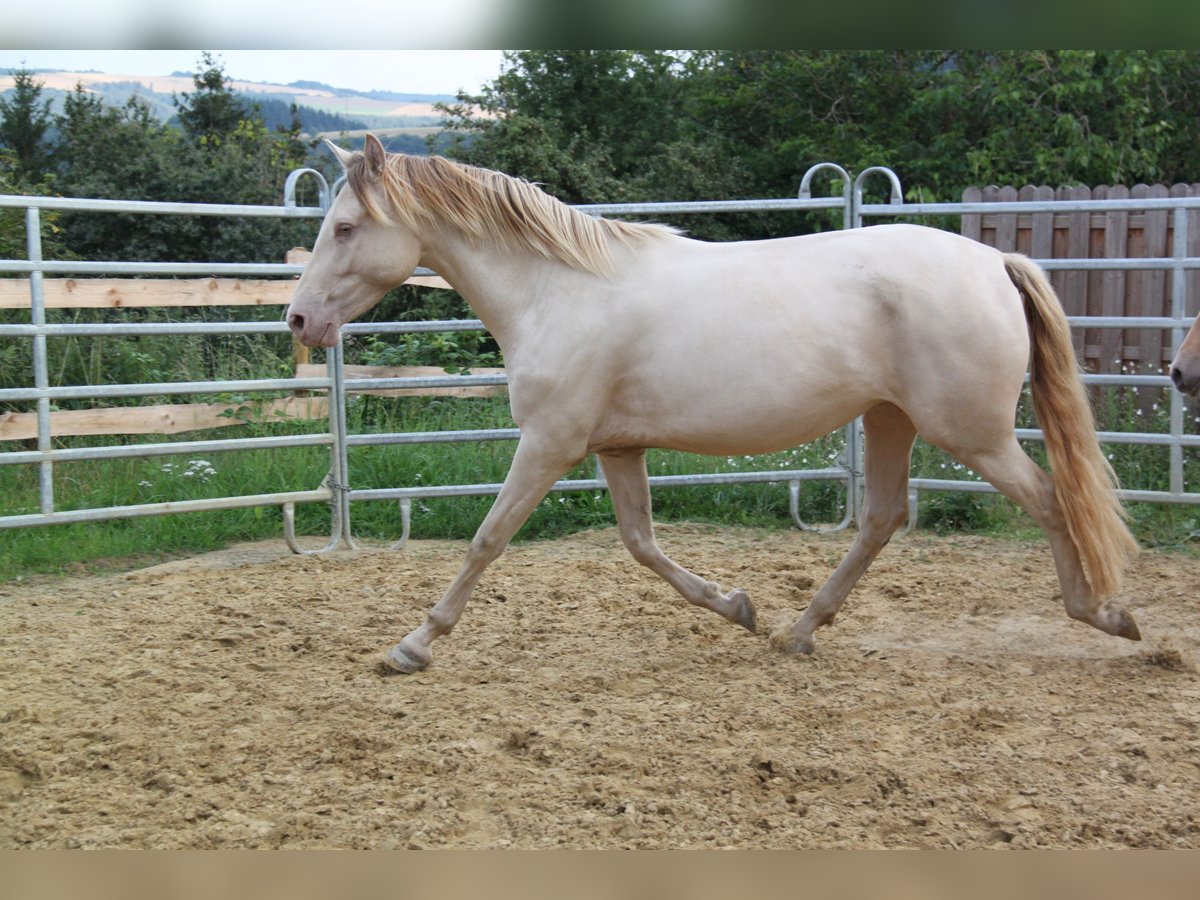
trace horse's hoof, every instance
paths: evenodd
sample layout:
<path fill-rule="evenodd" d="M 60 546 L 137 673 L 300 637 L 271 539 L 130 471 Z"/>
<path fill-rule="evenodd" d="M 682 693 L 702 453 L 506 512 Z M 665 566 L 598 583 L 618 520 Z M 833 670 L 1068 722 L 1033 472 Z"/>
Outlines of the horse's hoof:
<path fill-rule="evenodd" d="M 811 655 L 815 650 L 815 644 L 811 635 L 799 635 L 794 632 L 791 626 L 782 626 L 773 631 L 770 637 L 770 644 L 774 649 L 787 654 L 796 654 Z"/>
<path fill-rule="evenodd" d="M 431 660 L 421 660 L 401 642 L 390 650 L 383 661 L 387 667 L 393 671 L 405 674 L 411 674 L 424 670 L 429 664 Z"/>
<path fill-rule="evenodd" d="M 1119 605 L 1114 604 L 1115 624 L 1114 635 L 1133 641 L 1141 641 L 1141 634 L 1135 619 L 1129 612 Z"/>
<path fill-rule="evenodd" d="M 757 633 L 757 617 L 755 608 L 745 591 L 738 589 L 734 589 L 725 597 L 731 603 L 731 612 L 728 617 L 730 621 L 742 626 L 752 633 Z"/>

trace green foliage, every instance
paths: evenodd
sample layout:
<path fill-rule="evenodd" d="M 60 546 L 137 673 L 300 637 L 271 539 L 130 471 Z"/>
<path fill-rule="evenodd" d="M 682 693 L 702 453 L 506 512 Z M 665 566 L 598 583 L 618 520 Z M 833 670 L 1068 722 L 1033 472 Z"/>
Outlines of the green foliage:
<path fill-rule="evenodd" d="M 18 177 L 29 178 L 34 177 L 44 169 L 49 154 L 44 141 L 52 122 L 50 111 L 50 101 L 42 98 L 42 85 L 34 80 L 33 73 L 23 69 L 13 72 L 14 88 L 10 99 L 0 97 L 0 147 L 9 148 L 15 159 L 15 171 Z"/>
<path fill-rule="evenodd" d="M 833 161 L 857 172 L 870 165 L 892 166 L 910 189 L 910 199 L 952 201 L 968 186 L 992 183 L 1097 184 L 1195 180 L 1195 148 L 1200 142 L 1200 54 L 1195 51 L 797 51 L 763 50 L 673 54 L 606 51 L 534 51 L 508 54 L 503 74 L 478 96 L 460 95 L 458 104 L 445 107 L 447 127 L 463 135 L 448 153 L 534 180 L 567 201 L 610 202 L 638 199 L 793 197 L 802 174 L 816 162 Z M 828 216 L 706 217 L 697 232 L 704 236 L 753 238 L 832 227 Z"/>

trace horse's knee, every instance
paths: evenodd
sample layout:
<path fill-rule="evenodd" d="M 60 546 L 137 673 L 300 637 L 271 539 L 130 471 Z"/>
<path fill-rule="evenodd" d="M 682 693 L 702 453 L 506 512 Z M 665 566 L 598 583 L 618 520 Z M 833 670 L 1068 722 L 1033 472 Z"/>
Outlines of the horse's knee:
<path fill-rule="evenodd" d="M 490 534 L 477 533 L 468 548 L 467 557 L 468 564 L 481 565 L 485 566 L 491 563 L 503 553 L 506 543 L 495 536 Z"/>
<path fill-rule="evenodd" d="M 865 538 L 882 547 L 888 543 L 895 532 L 908 521 L 908 508 L 906 500 L 899 503 L 891 503 L 883 508 L 871 508 L 865 512 L 860 532 Z"/>

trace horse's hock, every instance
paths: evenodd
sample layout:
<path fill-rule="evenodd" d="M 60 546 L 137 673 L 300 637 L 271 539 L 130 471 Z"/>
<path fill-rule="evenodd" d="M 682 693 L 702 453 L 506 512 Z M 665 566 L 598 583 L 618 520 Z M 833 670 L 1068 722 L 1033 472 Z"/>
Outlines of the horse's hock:
<path fill-rule="evenodd" d="M 1128 596 L 1143 599 L 1144 643 L 1118 642 L 1061 616 L 1046 544 L 915 536 L 891 545 L 811 658 L 771 652 L 766 640 L 688 606 L 650 573 L 631 565 L 614 529 L 514 547 L 485 575 L 468 616 L 430 670 L 404 678 L 383 676 L 372 664 L 395 624 L 418 614 L 459 564 L 461 543 L 414 541 L 402 556 L 377 549 L 297 558 L 278 540 L 114 576 L 47 579 L 0 586 L 0 845 L 7 847 L 1200 847 L 1196 660 L 1200 629 L 1192 613 L 1196 558 L 1145 553 L 1128 573 Z M 848 547 L 850 537 L 679 525 L 660 528 L 664 548 L 684 559 L 704 559 L 714 577 L 746 587 L 768 626 L 793 615 Z"/>

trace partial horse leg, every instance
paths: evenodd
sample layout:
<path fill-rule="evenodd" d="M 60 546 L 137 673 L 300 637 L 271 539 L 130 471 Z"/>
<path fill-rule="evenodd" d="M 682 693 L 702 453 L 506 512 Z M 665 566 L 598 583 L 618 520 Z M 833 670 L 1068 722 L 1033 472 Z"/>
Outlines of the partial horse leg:
<path fill-rule="evenodd" d="M 1052 478 L 1025 454 L 1014 436 L 1010 436 L 997 447 L 987 451 L 955 454 L 964 463 L 977 471 L 996 488 L 1023 508 L 1047 534 L 1062 592 L 1064 606 L 1068 616 L 1091 625 L 1106 633 L 1135 640 L 1141 637 L 1134 618 L 1117 602 L 1096 597 L 1085 575 L 1078 550 L 1067 528 L 1063 512 L 1056 495 Z"/>
<path fill-rule="evenodd" d="M 613 502 L 622 540 L 636 561 L 652 570 L 670 584 L 690 603 L 713 611 L 755 633 L 757 625 L 755 610 L 745 592 L 736 588 L 723 595 L 717 585 L 707 581 L 680 566 L 665 555 L 655 540 L 651 515 L 651 503 L 644 450 L 625 453 L 601 454 L 600 459 Z"/>
<path fill-rule="evenodd" d="M 814 648 L 813 633 L 816 628 L 831 623 L 848 594 L 907 516 L 907 488 L 911 456 L 916 430 L 907 415 L 893 404 L 879 404 L 864 414 L 866 494 L 860 530 L 850 550 L 833 574 L 819 590 L 802 616 L 789 626 L 782 626 L 771 634 L 771 645 L 786 652 L 812 653 Z"/>
<path fill-rule="evenodd" d="M 474 589 L 487 566 L 501 554 L 513 536 L 553 485 L 583 454 L 565 455 L 562 445 L 552 440 L 541 440 L 524 434 L 518 445 L 511 467 L 495 502 L 471 542 L 463 567 L 441 600 L 433 607 L 423 624 L 409 634 L 387 654 L 386 661 L 391 668 L 406 673 L 422 670 L 432 661 L 431 643 L 435 639 L 451 631 L 459 619 Z"/>

